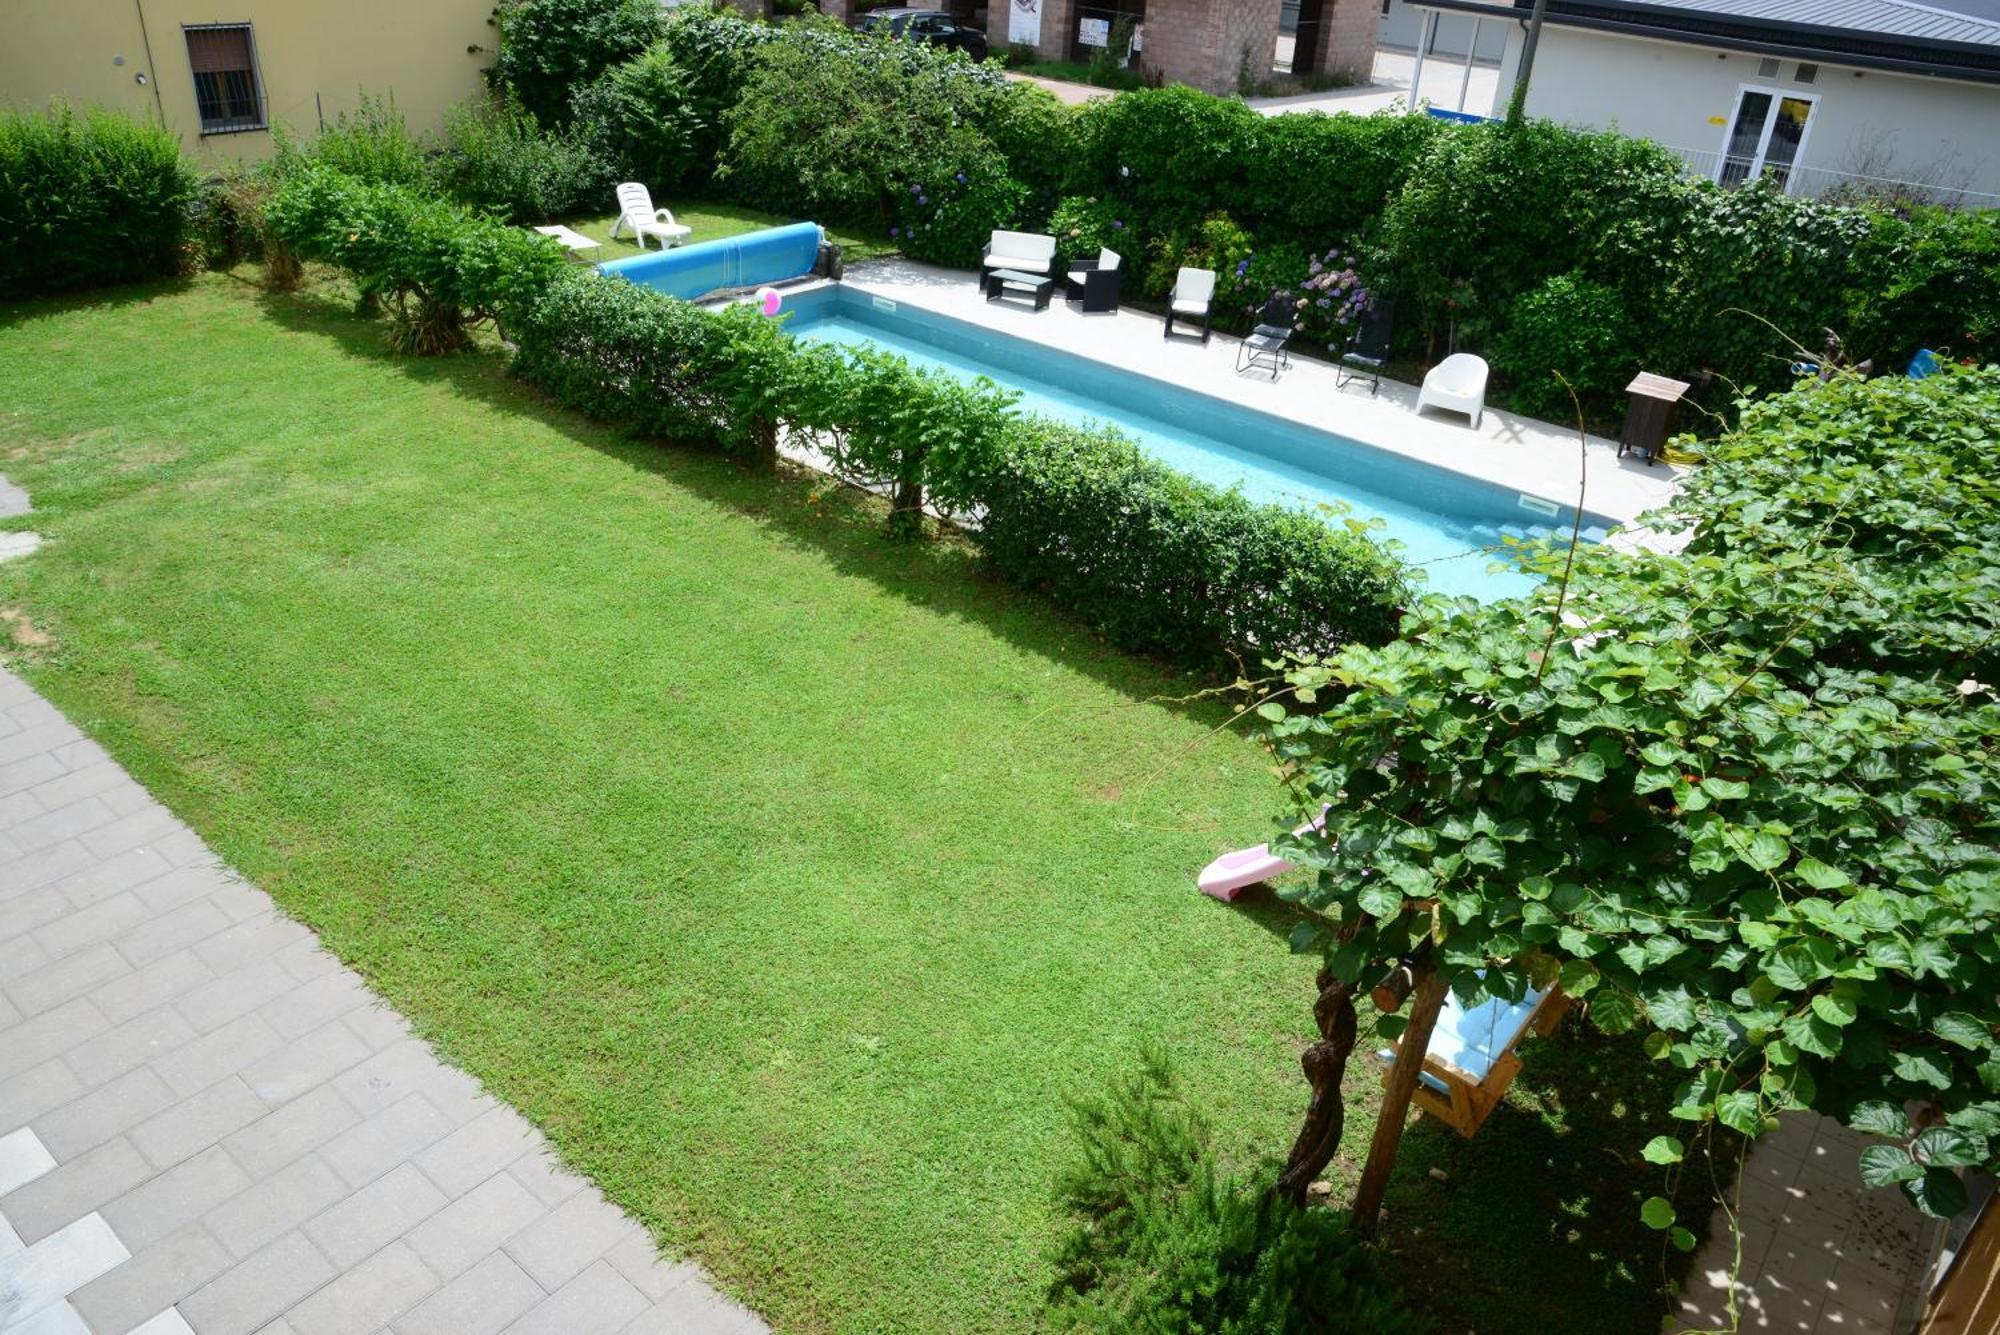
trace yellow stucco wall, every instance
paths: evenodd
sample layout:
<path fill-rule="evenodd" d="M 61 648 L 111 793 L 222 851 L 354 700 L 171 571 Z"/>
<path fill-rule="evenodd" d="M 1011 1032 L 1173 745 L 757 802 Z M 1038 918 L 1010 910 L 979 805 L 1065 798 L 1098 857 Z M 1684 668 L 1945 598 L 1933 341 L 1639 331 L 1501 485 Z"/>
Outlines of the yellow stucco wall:
<path fill-rule="evenodd" d="M 392 96 L 415 131 L 436 129 L 449 107 L 483 92 L 482 70 L 493 61 L 499 34 L 490 21 L 494 0 L 0 0 L 0 104 L 36 109 L 56 97 L 78 104 L 95 103 L 165 121 L 192 154 L 210 162 L 265 157 L 273 147 L 268 130 L 202 136 L 183 24 L 252 23 L 258 73 L 270 120 L 310 136 L 321 120 L 354 108 L 362 92 Z"/>

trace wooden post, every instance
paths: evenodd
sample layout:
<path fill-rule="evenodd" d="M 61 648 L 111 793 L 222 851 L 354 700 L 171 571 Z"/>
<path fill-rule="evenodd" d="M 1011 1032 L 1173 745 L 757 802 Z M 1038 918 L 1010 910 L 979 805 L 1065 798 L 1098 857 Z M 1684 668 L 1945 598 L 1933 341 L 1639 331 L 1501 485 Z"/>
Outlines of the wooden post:
<path fill-rule="evenodd" d="M 1448 990 L 1433 967 L 1426 967 L 1418 984 L 1415 1001 L 1386 1084 L 1382 1106 L 1366 1163 L 1350 1212 L 1352 1226 L 1364 1233 L 1374 1232 L 1388 1181 L 1395 1163 L 1410 1103 L 1418 1081 L 1429 1042 Z"/>

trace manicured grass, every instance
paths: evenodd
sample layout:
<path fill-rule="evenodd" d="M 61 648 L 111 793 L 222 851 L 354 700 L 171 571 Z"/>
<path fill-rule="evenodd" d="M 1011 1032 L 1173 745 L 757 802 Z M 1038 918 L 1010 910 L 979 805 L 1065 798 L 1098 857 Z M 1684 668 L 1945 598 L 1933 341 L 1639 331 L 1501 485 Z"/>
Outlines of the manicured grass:
<path fill-rule="evenodd" d="M 692 228 L 688 243 L 720 239 L 792 221 L 733 204 L 696 201 L 684 203 L 664 196 L 655 199 L 655 206 L 671 209 L 676 221 Z M 639 254 L 641 249 L 629 236 L 613 237 L 610 230 L 617 221 L 616 213 L 600 217 L 564 219 L 567 226 L 604 244 L 600 250 L 586 253 L 586 258 L 598 262 Z M 886 237 L 870 235 L 839 227 L 827 227 L 827 237 L 842 247 L 844 258 L 850 262 L 895 253 L 895 244 Z M 658 243 L 648 243 L 646 249 L 658 253 Z"/>
<path fill-rule="evenodd" d="M 715 457 L 625 440 L 542 404 L 487 351 L 425 363 L 390 357 L 375 326 L 327 294 L 267 298 L 244 273 L 0 311 L 0 468 L 34 494 L 44 550 L 0 569 L 0 605 L 51 642 L 6 655 L 248 875 L 358 967 L 446 1053 L 543 1126 L 563 1156 L 784 1329 L 1015 1330 L 1037 1321 L 1069 1095 L 1099 1090 L 1145 1038 L 1162 1038 L 1232 1153 L 1280 1153 L 1295 1128 L 1312 965 L 1285 953 L 1290 911 L 1269 898 L 1231 909 L 1195 894 L 1190 877 L 1211 854 L 1264 836 L 1276 803 L 1262 754 L 1206 705 L 1172 704 L 1197 684 L 1106 650 L 1044 603 L 992 584 L 955 545 L 885 543 L 874 504 L 806 477 L 764 478 Z M 1424 1309 L 1484 1330 L 1651 1328 L 1658 1314 L 1657 1241 L 1632 1216 L 1655 1180 L 1634 1153 L 1654 1130 L 1612 1106 L 1635 1078 L 1631 1056 L 1574 1043 L 1575 1055 L 1530 1060 L 1527 1098 L 1468 1146 L 1414 1127 L 1388 1230 Z M 1366 1152 L 1376 1072 L 1358 1061 L 1340 1190 Z"/>

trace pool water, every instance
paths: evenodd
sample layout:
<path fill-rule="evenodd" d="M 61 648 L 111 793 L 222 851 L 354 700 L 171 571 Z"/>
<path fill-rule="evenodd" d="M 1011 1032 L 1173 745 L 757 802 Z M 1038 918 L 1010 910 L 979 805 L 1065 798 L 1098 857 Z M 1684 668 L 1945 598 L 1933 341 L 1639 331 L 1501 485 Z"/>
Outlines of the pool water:
<path fill-rule="evenodd" d="M 873 345 L 966 379 L 982 375 L 1021 394 L 1020 410 L 1078 424 L 1101 423 L 1116 427 L 1161 461 L 1212 484 L 1238 487 L 1248 498 L 1317 510 L 1337 525 L 1346 517 L 1383 520 L 1378 536 L 1400 540 L 1402 558 L 1422 570 L 1428 589 L 1489 600 L 1528 592 L 1535 580 L 1516 569 L 1502 567 L 1501 540 L 1568 533 L 1574 508 L 1508 489 L 1156 379 L 836 284 L 787 298 L 788 326 L 796 336 L 841 345 Z M 1586 512 L 1584 536 L 1601 541 L 1612 523 Z"/>

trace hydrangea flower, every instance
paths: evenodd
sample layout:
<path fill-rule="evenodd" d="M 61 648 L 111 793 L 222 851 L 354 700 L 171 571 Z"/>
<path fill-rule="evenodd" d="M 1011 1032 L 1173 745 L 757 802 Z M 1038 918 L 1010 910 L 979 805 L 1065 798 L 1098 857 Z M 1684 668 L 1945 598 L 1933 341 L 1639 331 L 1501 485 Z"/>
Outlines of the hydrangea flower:
<path fill-rule="evenodd" d="M 901 233 L 900 227 L 892 226 L 889 230 L 889 236 L 893 239 L 899 238 Z"/>
<path fill-rule="evenodd" d="M 966 184 L 968 179 L 966 173 L 961 171 L 956 174 L 956 181 L 961 185 Z"/>
<path fill-rule="evenodd" d="M 1123 220 L 1114 220 L 1112 225 L 1115 230 L 1122 230 L 1124 226 Z"/>

